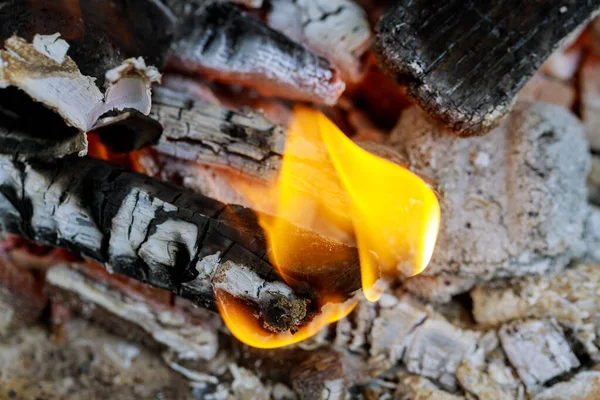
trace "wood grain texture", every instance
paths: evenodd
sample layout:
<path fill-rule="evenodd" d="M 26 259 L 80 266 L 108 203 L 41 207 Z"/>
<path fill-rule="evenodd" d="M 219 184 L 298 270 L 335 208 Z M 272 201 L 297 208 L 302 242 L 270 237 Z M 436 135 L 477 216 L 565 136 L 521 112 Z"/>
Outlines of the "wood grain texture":
<path fill-rule="evenodd" d="M 552 0 L 529 1 L 509 0 L 486 2 L 455 0 L 401 0 L 379 22 L 373 49 L 381 66 L 398 81 L 408 85 L 408 92 L 428 113 L 448 126 L 459 136 L 483 135 L 497 124 L 512 107 L 516 93 L 568 34 L 593 16 L 600 6 L 596 0 L 570 0 L 558 3 Z"/>
<path fill-rule="evenodd" d="M 252 212 L 241 207 L 229 206 L 160 181 L 122 169 L 112 164 L 93 159 L 69 158 L 51 162 L 35 161 L 20 162 L 10 158 L 0 158 L 0 231 L 21 235 L 43 245 L 61 246 L 104 265 L 110 270 L 176 293 L 203 307 L 215 310 L 213 278 L 218 275 L 219 288 L 256 306 L 258 315 L 271 330 L 286 330 L 302 323 L 308 314 L 307 307 L 310 302 L 310 294 L 298 295 L 280 280 L 266 259 L 265 240 Z"/>
<path fill-rule="evenodd" d="M 265 95 L 272 95 L 295 100 L 304 100 L 333 105 L 346 87 L 337 71 L 327 59 L 314 54 L 301 45 L 267 26 L 261 21 L 247 14 L 231 4 L 216 2 L 209 2 L 197 9 L 193 14 L 181 22 L 178 35 L 171 50 L 169 62 L 171 68 L 188 73 L 200 74 L 219 81 L 239 84 L 252 88 Z"/>

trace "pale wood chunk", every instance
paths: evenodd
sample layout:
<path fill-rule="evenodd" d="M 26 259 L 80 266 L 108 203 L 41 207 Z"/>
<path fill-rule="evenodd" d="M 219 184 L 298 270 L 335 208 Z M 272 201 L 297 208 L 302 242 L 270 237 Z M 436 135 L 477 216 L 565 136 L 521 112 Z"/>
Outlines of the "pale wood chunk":
<path fill-rule="evenodd" d="M 406 351 L 403 357 L 403 361 L 408 371 L 437 381 L 443 387 L 452 390 L 456 389 L 456 371 L 465 354 L 472 352 L 476 344 L 479 334 L 475 332 L 458 329 L 446 321 L 429 318 L 415 330 L 411 338 L 408 342 Z"/>
<path fill-rule="evenodd" d="M 580 362 L 573 352 L 564 336 L 562 329 L 552 320 L 547 319 L 543 320 L 531 320 L 503 325 L 498 332 L 504 350 L 510 362 L 516 370 L 520 378 L 530 392 L 538 391 L 539 387 L 552 379 L 560 376 L 580 366 Z"/>

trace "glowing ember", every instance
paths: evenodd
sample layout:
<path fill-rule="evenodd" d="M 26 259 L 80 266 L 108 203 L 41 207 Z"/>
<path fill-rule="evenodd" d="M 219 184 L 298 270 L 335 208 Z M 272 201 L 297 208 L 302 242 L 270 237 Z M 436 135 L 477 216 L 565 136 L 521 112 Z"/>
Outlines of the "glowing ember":
<path fill-rule="evenodd" d="M 356 246 L 359 254 L 363 292 L 368 301 L 376 301 L 384 291 L 385 283 L 401 274 L 411 276 L 420 273 L 427 265 L 432 255 L 439 227 L 440 213 L 438 201 L 433 191 L 421 178 L 401 166 L 371 154 L 353 143 L 334 124 L 318 111 L 304 107 L 296 107 L 291 123 L 282 167 L 276 185 L 268 191 L 249 185 L 237 184 L 249 202 L 263 209 L 265 202 L 276 201 L 272 213 L 278 217 L 258 216 L 268 241 L 271 261 L 292 287 L 299 277 L 316 288 L 321 313 L 294 335 L 290 333 L 276 334 L 266 332 L 244 307 L 217 295 L 220 310 L 227 325 L 234 335 L 244 342 L 257 347 L 277 347 L 301 341 L 314 334 L 326 324 L 342 318 L 352 310 L 356 301 L 340 298 L 340 294 L 323 291 L 315 279 L 333 276 L 330 270 L 323 274 L 326 265 L 337 265 L 330 258 L 344 259 L 347 254 L 329 250 L 327 244 L 317 245 L 311 235 L 298 235 L 294 225 L 310 229 L 326 237 Z"/>

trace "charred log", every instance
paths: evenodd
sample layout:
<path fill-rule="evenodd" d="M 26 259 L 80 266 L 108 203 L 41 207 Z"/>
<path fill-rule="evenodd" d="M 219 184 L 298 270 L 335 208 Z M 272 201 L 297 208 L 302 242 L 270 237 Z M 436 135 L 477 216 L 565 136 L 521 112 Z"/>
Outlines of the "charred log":
<path fill-rule="evenodd" d="M 551 0 L 524 3 L 516 0 L 507 0 L 494 2 L 402 0 L 379 21 L 374 50 L 383 68 L 400 82 L 408 84 L 408 92 L 429 114 L 442 121 L 460 136 L 482 135 L 498 124 L 511 108 L 517 92 L 566 36 L 591 17 L 598 10 L 599 4 L 593 0 L 572 0 L 558 4 Z"/>
<path fill-rule="evenodd" d="M 327 59 L 320 57 L 232 5 L 225 3 L 207 3 L 182 22 L 171 52 L 169 66 L 183 72 L 205 75 L 218 81 L 241 84 L 252 88 L 265 95 L 273 95 L 291 99 L 313 101 L 318 103 L 335 104 L 345 87 L 337 72 Z"/>
<path fill-rule="evenodd" d="M 2 231 L 20 235 L 40 244 L 61 246 L 104 265 L 110 270 L 176 293 L 206 308 L 215 310 L 214 291 L 219 290 L 253 304 L 267 328 L 277 331 L 284 331 L 300 325 L 309 317 L 313 283 L 338 292 L 349 294 L 361 286 L 356 250 L 327 240 L 315 234 L 314 251 L 332 252 L 331 265 L 314 266 L 319 276 L 293 276 L 298 282 L 298 293 L 282 282 L 266 258 L 265 239 L 252 211 L 238 206 L 229 206 L 146 176 L 124 170 L 114 165 L 94 159 L 67 158 L 50 162 L 36 161 L 22 162 L 7 158 L 0 158 L 0 226 Z M 304 235 L 312 233 L 298 231 Z"/>

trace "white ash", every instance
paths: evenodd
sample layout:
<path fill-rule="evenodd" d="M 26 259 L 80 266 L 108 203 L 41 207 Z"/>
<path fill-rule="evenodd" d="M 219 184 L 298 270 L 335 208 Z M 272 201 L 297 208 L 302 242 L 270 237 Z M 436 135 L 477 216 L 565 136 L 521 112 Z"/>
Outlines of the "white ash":
<path fill-rule="evenodd" d="M 562 330 L 555 321 L 547 319 L 545 320 L 531 320 L 506 324 L 500 328 L 499 335 L 503 348 L 510 362 L 517 372 L 521 380 L 525 385 L 530 393 L 534 393 L 540 390 L 541 386 L 552 379 L 559 377 L 580 366 L 580 362 L 571 349 Z"/>
<path fill-rule="evenodd" d="M 138 326 L 153 337 L 157 341 L 173 351 L 180 359 L 209 360 L 215 356 L 218 350 L 218 334 L 212 319 L 206 319 L 206 325 L 188 325 L 183 318 L 168 311 L 163 311 L 160 316 L 143 301 L 128 297 L 119 298 L 109 294 L 102 287 L 88 283 L 84 276 L 72 269 L 65 266 L 52 268 L 47 274 L 47 283 L 57 287 L 75 293 L 85 301 L 100 307 L 117 316 Z"/>
<path fill-rule="evenodd" d="M 536 395 L 532 400 L 563 400 L 567 399 L 572 400 L 591 400 L 600 398 L 600 372 L 596 371 L 580 372 L 567 382 L 559 383 L 548 388 Z"/>
<path fill-rule="evenodd" d="M 428 295 L 429 300 L 448 301 L 451 295 L 468 289 L 464 282 L 555 271 L 562 269 L 574 258 L 585 252 L 582 238 L 584 218 L 587 214 L 586 187 L 585 182 L 590 162 L 583 129 L 577 118 L 564 108 L 548 104 L 519 102 L 500 126 L 485 136 L 461 139 L 448 134 L 444 129 L 416 107 L 405 110 L 391 136 L 390 142 L 407 160 L 410 168 L 432 179 L 441 193 L 441 225 L 436 247 L 431 262 L 422 274 L 407 281 L 409 290 Z M 486 162 L 482 162 L 481 154 L 486 154 Z M 458 283 L 448 278 L 457 277 Z"/>
<path fill-rule="evenodd" d="M 352 82 L 359 81 L 364 71 L 364 61 L 362 57 L 368 48 L 372 34 L 365 11 L 352 0 L 276 0 L 271 2 L 272 8 L 268 16 L 268 25 L 293 39 L 304 44 L 316 53 L 328 58 L 340 69 L 345 80 Z"/>
<path fill-rule="evenodd" d="M 571 329 L 574 335 L 583 346 L 588 355 L 593 359 L 600 361 L 600 352 L 598 348 L 600 331 L 600 299 L 598 295 L 600 291 L 600 266 L 578 263 L 559 273 L 497 283 L 490 285 L 480 285 L 471 292 L 474 318 L 478 323 L 493 326 L 514 320 L 529 318 L 540 318 L 551 317 L 557 320 L 561 325 Z"/>

